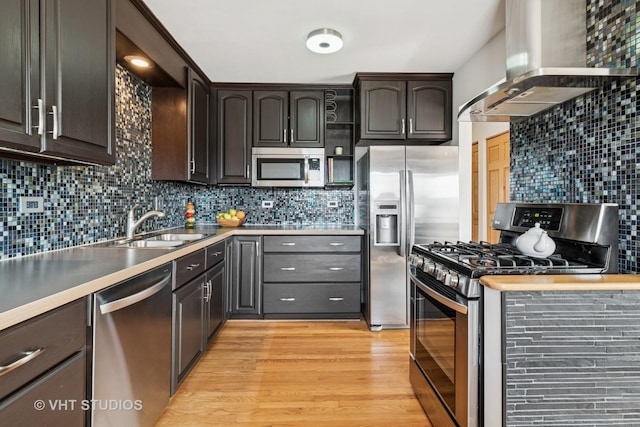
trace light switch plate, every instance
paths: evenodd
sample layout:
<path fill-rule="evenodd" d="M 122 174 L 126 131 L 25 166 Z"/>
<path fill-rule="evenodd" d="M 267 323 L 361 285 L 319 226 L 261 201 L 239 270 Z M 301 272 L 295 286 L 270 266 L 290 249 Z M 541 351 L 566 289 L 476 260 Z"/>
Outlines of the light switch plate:
<path fill-rule="evenodd" d="M 43 197 L 21 197 L 19 202 L 20 208 L 20 213 L 40 213 L 44 211 L 44 201 Z"/>

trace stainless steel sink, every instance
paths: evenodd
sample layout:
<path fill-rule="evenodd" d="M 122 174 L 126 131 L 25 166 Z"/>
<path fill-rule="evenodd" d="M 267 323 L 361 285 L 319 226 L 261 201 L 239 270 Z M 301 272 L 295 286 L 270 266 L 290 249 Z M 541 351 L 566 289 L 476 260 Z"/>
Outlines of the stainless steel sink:
<path fill-rule="evenodd" d="M 182 240 L 171 240 L 167 241 L 161 240 L 148 240 L 137 240 L 120 243 L 114 243 L 111 247 L 128 248 L 155 248 L 159 249 L 166 248 L 171 248 L 185 244 L 186 242 Z"/>
<path fill-rule="evenodd" d="M 193 241 L 203 239 L 207 235 L 196 233 L 191 234 L 183 233 L 164 233 L 159 235 L 142 239 L 145 241 Z"/>
<path fill-rule="evenodd" d="M 144 238 L 126 239 L 109 242 L 100 246 L 115 248 L 141 248 L 164 249 L 170 249 L 206 238 L 207 234 L 197 233 L 184 233 L 166 232 Z"/>

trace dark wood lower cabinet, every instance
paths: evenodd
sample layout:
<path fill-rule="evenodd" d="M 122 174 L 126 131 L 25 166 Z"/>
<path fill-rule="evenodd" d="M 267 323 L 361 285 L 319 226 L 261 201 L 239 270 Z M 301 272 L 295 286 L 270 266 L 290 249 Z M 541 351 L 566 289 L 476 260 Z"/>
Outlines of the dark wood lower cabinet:
<path fill-rule="evenodd" d="M 222 325 L 225 319 L 224 312 L 225 306 L 224 293 L 226 277 L 226 270 L 224 262 L 220 262 L 207 272 L 207 279 L 208 289 L 205 301 L 206 333 L 205 340 L 205 344 L 213 338 L 215 334 Z"/>
<path fill-rule="evenodd" d="M 81 299 L 0 332 L 0 363 L 4 365 L 17 364 L 17 368 L 4 371 L 0 383 L 0 425 L 5 426 L 83 426 L 88 413 L 81 406 L 83 400 L 87 399 L 87 299 Z"/>
<path fill-rule="evenodd" d="M 204 303 L 205 275 L 202 275 L 174 291 L 174 297 L 173 353 L 173 362 L 171 392 L 172 396 L 203 350 L 202 344 Z"/>
<path fill-rule="evenodd" d="M 261 275 L 261 262 L 260 249 L 262 240 L 262 236 L 235 236 L 233 240 L 233 262 L 231 278 L 231 302 L 232 306 L 231 311 L 232 316 L 238 318 L 258 318 L 262 316 Z"/>

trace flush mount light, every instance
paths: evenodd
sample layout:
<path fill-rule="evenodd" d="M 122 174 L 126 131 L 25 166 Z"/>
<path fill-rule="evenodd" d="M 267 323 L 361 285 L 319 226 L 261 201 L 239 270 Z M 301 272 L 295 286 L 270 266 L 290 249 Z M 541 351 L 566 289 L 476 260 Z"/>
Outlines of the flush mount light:
<path fill-rule="evenodd" d="M 308 36 L 306 43 L 307 48 L 313 52 L 323 54 L 333 53 L 341 49 L 343 45 L 341 34 L 333 29 L 324 28 L 312 31 Z"/>
<path fill-rule="evenodd" d="M 148 59 L 142 56 L 136 55 L 128 55 L 123 58 L 127 61 L 127 62 L 137 67 L 144 68 L 149 68 L 153 67 L 153 63 Z"/>

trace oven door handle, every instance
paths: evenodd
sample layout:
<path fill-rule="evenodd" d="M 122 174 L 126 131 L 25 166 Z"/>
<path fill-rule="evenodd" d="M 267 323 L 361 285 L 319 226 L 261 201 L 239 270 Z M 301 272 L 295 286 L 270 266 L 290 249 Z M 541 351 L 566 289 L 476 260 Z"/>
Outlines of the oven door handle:
<path fill-rule="evenodd" d="M 432 298 L 449 308 L 461 314 L 466 315 L 468 311 L 468 307 L 464 305 L 450 299 L 442 295 L 421 283 L 421 282 L 411 274 L 410 278 L 413 283 L 423 292 Z"/>

